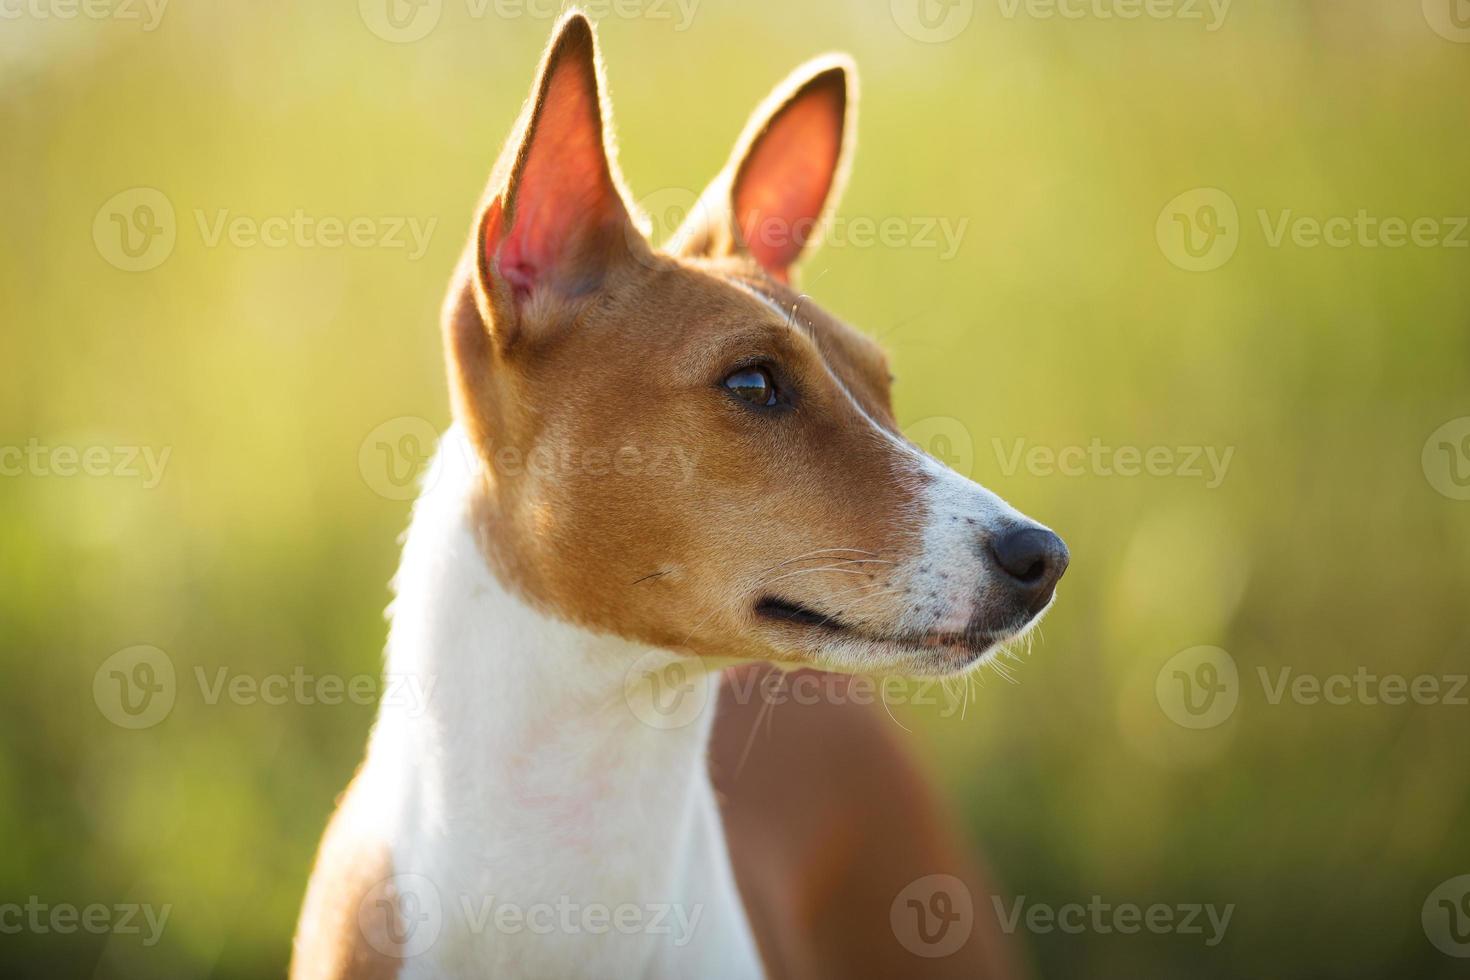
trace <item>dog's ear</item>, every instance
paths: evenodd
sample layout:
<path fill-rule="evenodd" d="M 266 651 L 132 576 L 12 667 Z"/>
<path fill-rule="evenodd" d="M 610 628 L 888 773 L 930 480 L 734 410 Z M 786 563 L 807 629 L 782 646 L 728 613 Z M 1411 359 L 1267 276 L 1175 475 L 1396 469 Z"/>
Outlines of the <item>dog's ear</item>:
<path fill-rule="evenodd" d="M 749 255 L 771 275 L 785 282 L 802 252 L 816 241 L 824 218 L 840 196 L 855 136 L 856 70 L 849 57 L 830 54 L 813 60 L 795 70 L 753 113 L 727 165 L 706 190 L 684 224 L 671 239 L 670 251 L 687 256 Z"/>
<path fill-rule="evenodd" d="M 528 306 L 537 305 L 532 315 L 559 300 L 575 300 L 599 288 L 613 264 L 646 243 L 630 219 L 610 140 L 611 120 L 603 98 L 602 74 L 592 27 L 584 15 L 573 11 L 559 23 L 541 63 L 531 96 L 495 170 L 477 228 L 477 300 L 496 340 L 508 348 L 526 325 Z"/>

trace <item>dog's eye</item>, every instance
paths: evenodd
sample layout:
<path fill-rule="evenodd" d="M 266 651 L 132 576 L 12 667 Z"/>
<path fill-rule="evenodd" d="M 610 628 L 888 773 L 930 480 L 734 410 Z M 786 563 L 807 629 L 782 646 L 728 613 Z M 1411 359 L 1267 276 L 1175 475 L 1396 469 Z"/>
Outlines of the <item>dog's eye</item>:
<path fill-rule="evenodd" d="M 728 376 L 723 384 L 738 397 L 754 405 L 768 407 L 776 404 L 777 394 L 775 386 L 769 373 L 765 368 L 756 366 L 741 369 Z"/>

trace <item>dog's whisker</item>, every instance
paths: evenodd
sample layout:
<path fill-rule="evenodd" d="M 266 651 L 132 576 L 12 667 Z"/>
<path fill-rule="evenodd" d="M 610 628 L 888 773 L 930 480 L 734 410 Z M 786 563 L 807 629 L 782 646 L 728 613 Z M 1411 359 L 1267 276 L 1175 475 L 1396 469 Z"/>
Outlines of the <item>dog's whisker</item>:
<path fill-rule="evenodd" d="M 711 620 L 722 611 L 718 606 L 711 613 L 694 626 L 685 637 L 682 645 L 687 645 L 696 633 Z"/>
<path fill-rule="evenodd" d="M 997 659 L 992 659 L 987 662 L 989 667 L 998 675 L 1009 683 L 1014 684 L 1018 683 L 1012 674 Z"/>
<path fill-rule="evenodd" d="M 899 587 L 895 587 L 881 590 L 858 596 L 833 614 L 835 616 L 841 616 L 865 603 L 903 593 L 903 589 Z"/>
<path fill-rule="evenodd" d="M 828 572 L 861 576 L 868 573 L 854 569 L 842 568 L 837 566 L 823 566 L 818 568 L 794 570 L 775 577 L 764 582 L 762 586 L 768 586 L 783 580 L 804 575 Z"/>
<path fill-rule="evenodd" d="M 897 563 L 880 559 L 858 559 L 836 558 L 825 556 L 819 560 L 831 561 L 834 565 L 893 565 Z"/>
<path fill-rule="evenodd" d="M 881 699 L 885 712 L 891 721 L 907 733 L 911 733 L 911 730 L 900 722 L 893 713 L 891 704 L 888 700 L 888 689 L 886 684 L 880 684 Z"/>
<path fill-rule="evenodd" d="M 770 717 L 774 710 L 775 698 L 762 698 L 763 702 L 752 725 L 736 767 L 734 776 L 738 779 L 747 761 L 754 744 L 755 739 L 761 728 L 761 723 L 763 718 L 767 720 L 766 731 L 768 738 L 771 731 Z M 778 674 L 777 686 L 785 683 L 785 676 Z"/>
<path fill-rule="evenodd" d="M 792 557 L 769 567 L 764 571 L 772 571 L 805 560 L 810 560 L 820 556 L 846 553 L 863 555 L 872 558 L 876 558 L 876 553 L 854 548 L 825 548 Z"/>

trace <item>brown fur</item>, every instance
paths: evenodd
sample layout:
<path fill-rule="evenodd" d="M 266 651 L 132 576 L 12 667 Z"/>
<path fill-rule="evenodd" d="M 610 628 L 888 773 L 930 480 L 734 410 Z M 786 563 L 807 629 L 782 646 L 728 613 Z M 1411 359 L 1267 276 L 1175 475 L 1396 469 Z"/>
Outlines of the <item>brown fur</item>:
<path fill-rule="evenodd" d="M 901 611 L 901 597 L 885 595 L 889 569 L 918 548 L 917 499 L 924 480 L 873 424 L 896 434 L 886 361 L 879 347 L 786 285 L 808 230 L 841 191 L 853 130 L 852 68 L 831 57 L 797 71 L 758 112 L 669 253 L 654 253 L 631 218 L 613 153 L 602 74 L 589 24 L 575 13 L 564 20 L 542 63 L 534 90 L 495 171 L 445 308 L 444 329 L 453 410 L 488 474 L 470 505 L 484 555 L 500 578 L 535 605 L 589 628 L 699 655 L 807 662 L 798 630 L 758 619 L 752 606 L 788 567 L 834 564 L 844 569 L 785 577 L 780 595 L 842 614 L 844 621 L 879 632 Z M 739 882 L 764 956 L 776 976 L 923 975 L 1001 976 L 1011 972 L 999 938 L 987 929 L 947 961 L 920 961 L 894 947 L 887 905 L 908 880 L 940 870 L 967 878 L 978 903 L 986 894 L 905 752 L 867 707 L 826 703 L 782 714 L 783 737 L 746 746 L 758 704 L 736 704 L 727 691 L 718 718 L 713 763 Z M 300 920 L 291 977 L 389 979 L 397 974 L 391 922 L 373 913 L 392 868 L 385 843 L 365 834 L 350 790 L 324 838 Z M 778 412 L 757 412 L 721 387 L 734 366 L 770 364 L 792 404 Z M 754 242 L 771 217 L 800 235 L 794 249 Z M 533 212 L 552 232 L 532 234 L 517 222 Z M 582 184 L 564 188 L 534 172 L 544 167 Z M 548 187 L 570 196 L 567 210 Z"/>
<path fill-rule="evenodd" d="M 750 127 L 737 155 L 706 196 L 726 201 L 705 211 L 710 228 L 685 234 L 678 256 L 652 252 L 628 214 L 612 154 L 576 129 L 608 129 L 590 31 L 573 18 L 550 50 L 514 140 L 497 168 L 469 258 L 462 264 L 445 321 L 455 412 L 490 473 L 473 505 L 485 553 L 500 575 L 533 603 L 573 622 L 647 643 L 712 656 L 804 661 L 801 638 L 783 624 L 758 621 L 752 610 L 769 582 L 806 554 L 826 555 L 781 584 L 781 597 L 842 613 L 844 620 L 881 634 L 902 609 L 902 597 L 888 594 L 887 571 L 919 547 L 916 498 L 924 483 L 907 456 L 874 434 L 872 421 L 895 433 L 885 358 L 875 344 L 783 285 L 786 269 L 762 267 L 742 242 L 752 220 L 779 220 L 796 229 L 817 218 L 841 176 L 848 110 L 845 66 L 828 58 L 805 80 L 790 81 Z M 539 179 L 536 166 L 560 168 L 597 185 L 587 193 L 572 191 L 576 211 L 558 220 L 555 202 L 532 201 L 547 225 L 567 224 L 564 234 L 538 233 L 570 242 L 560 262 L 530 285 L 506 253 L 525 254 L 515 216 Z M 770 366 L 793 403 L 781 412 L 757 413 L 721 388 L 733 368 L 755 362 Z M 745 202 L 780 200 L 755 182 L 783 180 L 816 167 L 822 178 L 793 199 L 814 214 L 744 214 Z M 571 461 L 539 475 L 519 464 L 535 459 Z M 617 470 L 587 460 L 630 459 L 633 452 L 646 464 Z M 771 163 L 776 151 L 806 159 L 800 166 Z M 536 142 L 550 132 L 558 143 L 548 151 Z"/>
<path fill-rule="evenodd" d="M 297 927 L 290 970 L 291 980 L 394 980 L 402 962 L 394 936 L 400 934 L 388 882 L 394 872 L 388 846 L 365 829 L 361 801 L 354 794 L 355 783 L 342 796 L 321 843 Z"/>
<path fill-rule="evenodd" d="M 839 387 L 841 381 L 872 417 L 892 426 L 881 355 L 864 339 L 809 306 L 797 310 L 805 325 L 786 323 L 766 305 L 713 272 L 717 264 L 670 261 L 660 269 L 633 268 L 585 315 L 539 343 L 522 361 L 497 363 L 477 385 L 495 393 L 474 399 L 476 426 L 497 434 L 479 444 L 494 478 L 475 505 L 486 554 L 525 595 L 570 620 L 656 645 L 725 656 L 762 657 L 777 653 L 756 632 L 748 614 L 765 580 L 788 559 L 822 549 L 853 548 L 895 561 L 917 546 L 917 527 L 904 521 L 921 486 L 896 453 L 886 452 Z M 751 358 L 778 363 L 800 392 L 801 404 L 775 418 L 762 418 L 719 387 L 732 365 Z M 846 575 L 820 583 L 807 575 L 782 584 L 794 599 L 853 591 Z M 572 459 L 545 479 L 503 464 L 540 451 L 545 459 Z M 636 447 L 641 472 L 619 474 L 586 462 L 590 457 L 613 459 Z M 643 330 L 626 322 L 630 314 L 683 329 Z M 870 589 L 882 588 L 884 566 L 857 566 L 871 570 Z M 693 466 L 689 480 L 672 464 L 676 458 Z"/>
<path fill-rule="evenodd" d="M 770 979 L 878 976 L 996 980 L 1025 976 L 1010 941 L 985 912 L 993 888 L 941 815 L 943 810 L 893 724 L 874 706 L 841 697 L 768 709 L 760 698 L 736 697 L 736 690 L 753 690 L 748 677 L 723 689 L 709 761 L 739 887 Z M 394 980 L 402 960 L 394 955 L 383 886 L 394 871 L 384 843 L 364 833 L 353 791 L 349 787 L 323 838 L 297 929 L 290 972 L 291 980 Z M 920 960 L 898 943 L 889 925 L 889 904 L 910 881 L 934 873 L 953 874 L 965 882 L 976 905 L 975 932 L 951 957 Z M 752 664 L 741 671 L 768 670 Z"/>
<path fill-rule="evenodd" d="M 770 705 L 759 696 L 736 698 L 735 690 L 752 690 L 749 675 L 767 672 L 770 667 L 750 665 L 738 685 L 728 685 L 719 707 L 711 753 L 711 773 L 722 800 L 722 815 L 740 890 L 771 978 L 907 977 L 993 979 L 1025 976 L 1011 943 L 989 911 L 993 886 L 962 845 L 930 787 L 933 781 L 918 767 L 900 729 L 878 707 L 842 694 L 851 678 L 825 675 L 822 689 L 837 692 L 835 697 Z M 958 877 L 967 887 L 975 912 L 970 938 L 949 956 L 920 959 L 900 943 L 889 921 L 893 899 L 914 880 L 937 872 Z"/>

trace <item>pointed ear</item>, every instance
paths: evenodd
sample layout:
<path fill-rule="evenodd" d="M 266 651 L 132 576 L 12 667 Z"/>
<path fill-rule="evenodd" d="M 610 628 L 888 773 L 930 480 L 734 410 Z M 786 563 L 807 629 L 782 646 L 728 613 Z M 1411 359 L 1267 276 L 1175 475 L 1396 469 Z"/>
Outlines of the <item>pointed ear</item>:
<path fill-rule="evenodd" d="M 524 324 L 527 304 L 576 299 L 598 288 L 614 263 L 644 241 L 629 217 L 609 137 L 612 125 L 602 95 L 601 68 L 591 25 L 583 15 L 575 11 L 561 19 L 542 61 L 532 94 L 492 176 L 488 200 L 478 222 L 478 302 L 497 339 L 508 346 Z"/>
<path fill-rule="evenodd" d="M 803 251 L 814 244 L 827 213 L 841 195 L 855 135 L 856 71 L 849 57 L 829 54 L 804 64 L 778 86 L 753 114 L 724 170 L 717 176 L 672 241 L 671 250 L 684 255 L 748 255 L 775 277 L 785 282 Z"/>

